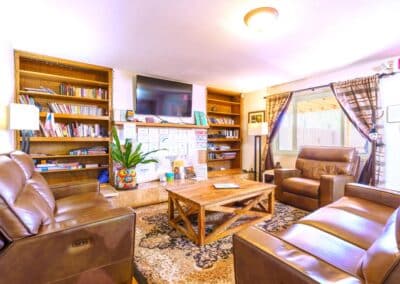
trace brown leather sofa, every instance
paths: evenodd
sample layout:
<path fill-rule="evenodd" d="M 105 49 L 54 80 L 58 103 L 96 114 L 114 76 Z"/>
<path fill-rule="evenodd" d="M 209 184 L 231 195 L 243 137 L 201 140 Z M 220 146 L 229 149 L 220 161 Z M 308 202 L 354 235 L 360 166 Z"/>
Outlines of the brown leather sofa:
<path fill-rule="evenodd" d="M 135 216 L 132 210 L 127 208 L 112 208 L 110 204 L 99 192 L 98 181 L 90 182 L 77 181 L 49 187 L 43 177 L 35 171 L 32 159 L 23 152 L 16 151 L 6 155 L 0 155 L 0 283 L 131 283 L 132 279 Z"/>
<path fill-rule="evenodd" d="M 347 184 L 344 197 L 310 214 L 284 232 L 278 235 L 269 234 L 254 227 L 249 228 L 234 235 L 233 242 L 234 259 L 236 283 L 353 283 L 380 283 L 391 284 L 400 283 L 400 193 L 356 184 Z"/>
<path fill-rule="evenodd" d="M 355 148 L 345 147 L 312 147 L 308 146 L 301 149 L 297 158 L 295 169 L 275 169 L 274 173 L 276 186 L 275 196 L 277 200 L 305 210 L 312 211 L 320 207 L 328 204 L 338 199 L 344 195 L 344 187 L 346 183 L 355 182 L 359 165 L 359 157 Z"/>

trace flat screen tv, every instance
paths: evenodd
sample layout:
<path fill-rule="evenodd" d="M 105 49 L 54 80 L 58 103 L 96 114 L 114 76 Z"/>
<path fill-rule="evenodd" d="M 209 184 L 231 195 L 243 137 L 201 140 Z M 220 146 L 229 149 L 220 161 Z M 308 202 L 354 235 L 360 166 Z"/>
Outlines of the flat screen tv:
<path fill-rule="evenodd" d="M 191 117 L 192 107 L 192 85 L 183 83 L 148 77 L 138 75 L 136 79 L 136 113 L 144 115 L 172 116 L 177 117 Z"/>

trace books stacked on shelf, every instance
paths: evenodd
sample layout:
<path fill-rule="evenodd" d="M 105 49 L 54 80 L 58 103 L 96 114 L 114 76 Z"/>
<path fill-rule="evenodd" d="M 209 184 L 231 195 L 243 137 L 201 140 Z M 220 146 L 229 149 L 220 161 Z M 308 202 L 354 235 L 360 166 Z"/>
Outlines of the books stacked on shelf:
<path fill-rule="evenodd" d="M 102 154 L 106 154 L 107 152 L 107 147 L 103 146 L 93 146 L 95 147 L 83 148 L 70 150 L 68 154 L 71 155 L 75 156 L 84 155 L 89 155 Z"/>
<path fill-rule="evenodd" d="M 104 127 L 99 124 L 88 124 L 76 122 L 62 123 L 56 123 L 54 120 L 54 113 L 47 113 L 46 120 L 44 125 L 40 121 L 40 128 L 43 136 L 46 137 L 104 137 L 106 132 Z"/>
<path fill-rule="evenodd" d="M 108 93 L 106 89 L 100 88 L 84 88 L 73 86 L 69 84 L 64 83 L 60 83 L 60 94 L 63 95 L 71 96 L 88 98 L 101 99 L 107 99 L 108 97 Z"/>
<path fill-rule="evenodd" d="M 209 123 L 212 124 L 227 124 L 231 125 L 235 124 L 235 122 L 232 118 L 228 117 L 209 117 L 208 120 Z"/>
<path fill-rule="evenodd" d="M 69 114 L 78 114 L 87 115 L 100 116 L 105 114 L 105 110 L 102 108 L 94 106 L 80 105 L 63 104 L 55 103 L 48 103 L 49 108 L 52 112 L 56 113 Z"/>
<path fill-rule="evenodd" d="M 236 157 L 236 152 L 225 152 L 221 153 L 208 153 L 208 160 L 218 160 L 231 159 L 235 159 Z"/>
<path fill-rule="evenodd" d="M 208 138 L 219 138 L 234 139 L 238 139 L 239 137 L 239 133 L 240 133 L 238 129 L 233 129 L 235 130 L 229 129 L 225 129 L 221 130 L 216 131 L 218 132 L 210 133 L 208 134 Z"/>
<path fill-rule="evenodd" d="M 37 106 L 39 109 L 39 111 L 47 111 L 47 109 L 40 104 L 36 102 L 33 98 L 27 95 L 21 95 L 20 94 L 19 99 L 20 104 L 28 104 Z"/>
<path fill-rule="evenodd" d="M 78 162 L 66 163 L 53 162 L 43 163 L 37 164 L 35 166 L 35 171 L 40 172 L 45 172 L 61 170 L 66 170 L 85 169 L 83 168 L 90 169 L 94 169 L 102 167 L 106 167 L 109 165 L 100 165 L 96 163 L 84 164 L 82 164 Z"/>
<path fill-rule="evenodd" d="M 223 151 L 230 150 L 231 148 L 231 146 L 227 145 L 216 145 L 213 143 L 208 143 L 207 148 L 208 150 L 215 151 L 219 151 L 217 150 Z"/>
<path fill-rule="evenodd" d="M 52 89 L 48 88 L 46 88 L 41 86 L 38 88 L 34 88 L 26 87 L 25 86 L 24 91 L 31 92 L 38 92 L 42 93 L 55 94 L 55 93 Z"/>

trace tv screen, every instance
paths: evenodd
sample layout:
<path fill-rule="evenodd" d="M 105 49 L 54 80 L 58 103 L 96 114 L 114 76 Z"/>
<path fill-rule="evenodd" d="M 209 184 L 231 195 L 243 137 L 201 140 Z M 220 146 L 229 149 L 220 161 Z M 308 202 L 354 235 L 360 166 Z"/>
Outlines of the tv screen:
<path fill-rule="evenodd" d="M 191 117 L 192 107 L 192 85 L 188 84 L 165 80 L 147 77 L 138 75 L 136 83 L 136 113 L 146 115 L 170 116 L 181 117 Z"/>

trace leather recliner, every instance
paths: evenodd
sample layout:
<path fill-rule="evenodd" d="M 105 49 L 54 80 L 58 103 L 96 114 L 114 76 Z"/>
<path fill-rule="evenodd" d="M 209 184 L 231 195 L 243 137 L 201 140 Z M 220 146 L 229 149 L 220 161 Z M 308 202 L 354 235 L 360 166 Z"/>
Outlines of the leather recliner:
<path fill-rule="evenodd" d="M 338 199 L 344 195 L 344 187 L 346 183 L 355 182 L 359 166 L 359 157 L 355 148 L 347 147 L 316 147 L 309 146 L 301 148 L 296 161 L 296 169 L 275 169 L 274 172 L 276 188 L 275 195 L 277 200 L 308 211 L 313 211 Z"/>
<path fill-rule="evenodd" d="M 396 284 L 400 282 L 400 192 L 392 191 L 351 183 L 346 185 L 344 197 L 310 214 L 302 219 L 285 231 L 276 235 L 269 234 L 255 227 L 251 227 L 234 235 L 233 246 L 236 284 L 259 283 L 350 283 Z"/>
<path fill-rule="evenodd" d="M 89 182 L 79 181 L 50 186 L 40 174 L 34 171 L 34 165 L 32 160 L 26 153 L 15 151 L 7 155 L 0 155 L 0 283 L 131 283 L 134 245 L 135 215 L 130 208 L 112 208 L 111 204 L 99 193 L 99 186 L 96 180 Z"/>

